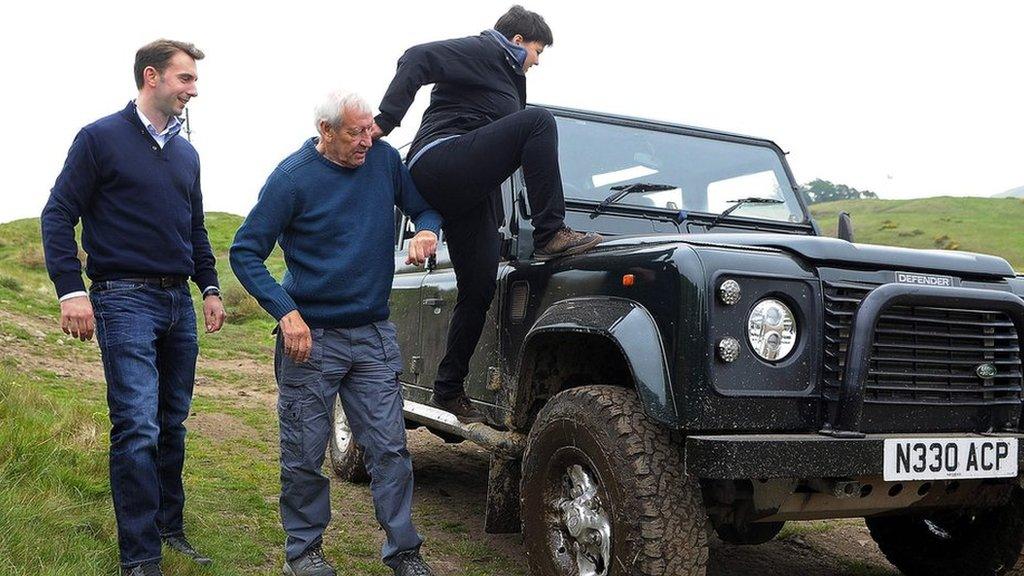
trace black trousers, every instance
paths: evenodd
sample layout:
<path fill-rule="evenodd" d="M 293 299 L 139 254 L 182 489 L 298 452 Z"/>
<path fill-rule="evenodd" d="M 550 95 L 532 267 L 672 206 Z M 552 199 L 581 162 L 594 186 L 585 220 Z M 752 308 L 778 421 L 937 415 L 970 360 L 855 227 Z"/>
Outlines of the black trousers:
<path fill-rule="evenodd" d="M 441 142 L 424 153 L 412 167 L 411 174 L 420 193 L 444 218 L 443 230 L 457 280 L 458 296 L 449 327 L 446 353 L 439 366 L 434 388 L 438 398 L 449 399 L 463 393 L 463 382 L 468 372 L 468 365 L 481 334 L 486 316 L 495 292 L 499 247 L 498 227 L 501 210 L 500 185 L 522 165 L 532 215 L 534 247 L 543 247 L 564 224 L 564 200 L 558 160 L 558 140 L 555 120 L 548 110 L 534 108 L 512 114 L 467 134 Z"/>

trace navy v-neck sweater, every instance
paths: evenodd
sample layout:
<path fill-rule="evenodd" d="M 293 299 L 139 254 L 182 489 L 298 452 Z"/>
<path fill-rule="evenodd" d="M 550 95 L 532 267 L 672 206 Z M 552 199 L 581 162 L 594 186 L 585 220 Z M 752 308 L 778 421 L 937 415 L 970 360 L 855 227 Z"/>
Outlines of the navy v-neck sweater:
<path fill-rule="evenodd" d="M 101 119 L 83 128 L 76 137 L 42 214 L 41 223 L 47 269 L 59 296 L 84 289 L 74 232 L 78 220 L 82 219 L 82 247 L 88 255 L 86 273 L 92 281 L 145 276 L 189 276 L 202 289 L 218 285 L 215 262 L 205 227 L 200 182 L 200 166 L 197 152 L 186 139 L 173 135 L 161 149 L 143 126 L 136 111 L 135 103 L 131 102 L 124 110 Z"/>

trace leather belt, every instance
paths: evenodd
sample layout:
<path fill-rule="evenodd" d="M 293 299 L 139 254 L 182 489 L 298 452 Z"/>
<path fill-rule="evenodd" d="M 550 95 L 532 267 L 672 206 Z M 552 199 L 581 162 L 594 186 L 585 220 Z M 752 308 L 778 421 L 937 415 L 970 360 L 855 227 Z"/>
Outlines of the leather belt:
<path fill-rule="evenodd" d="M 175 287 L 179 286 L 186 285 L 188 280 L 186 276 L 160 276 L 158 277 L 136 277 L 111 279 L 111 281 L 131 282 L 149 284 L 159 286 L 163 288 Z"/>

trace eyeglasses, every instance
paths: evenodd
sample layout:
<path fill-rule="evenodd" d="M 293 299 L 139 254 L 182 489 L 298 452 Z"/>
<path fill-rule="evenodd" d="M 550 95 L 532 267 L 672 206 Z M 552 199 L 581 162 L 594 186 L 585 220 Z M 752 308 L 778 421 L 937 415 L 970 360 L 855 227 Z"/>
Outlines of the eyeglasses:
<path fill-rule="evenodd" d="M 352 129 L 348 129 L 344 131 L 351 137 L 358 137 L 364 134 L 371 135 L 374 125 L 372 122 L 370 125 L 360 128 Z"/>

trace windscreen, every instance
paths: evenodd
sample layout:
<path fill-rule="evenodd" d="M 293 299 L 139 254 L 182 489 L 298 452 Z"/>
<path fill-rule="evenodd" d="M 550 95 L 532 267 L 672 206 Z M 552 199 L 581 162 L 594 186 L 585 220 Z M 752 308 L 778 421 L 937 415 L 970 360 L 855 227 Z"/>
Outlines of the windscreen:
<path fill-rule="evenodd" d="M 800 223 L 805 219 L 777 152 L 770 147 L 691 136 L 642 128 L 623 126 L 557 116 L 559 131 L 559 158 L 565 198 L 600 202 L 624 186 L 640 183 L 656 185 L 656 190 L 627 194 L 617 201 L 617 205 L 719 214 L 731 206 L 731 201 L 749 198 L 776 199 L 781 203 L 744 204 L 731 214 L 738 216 Z"/>

